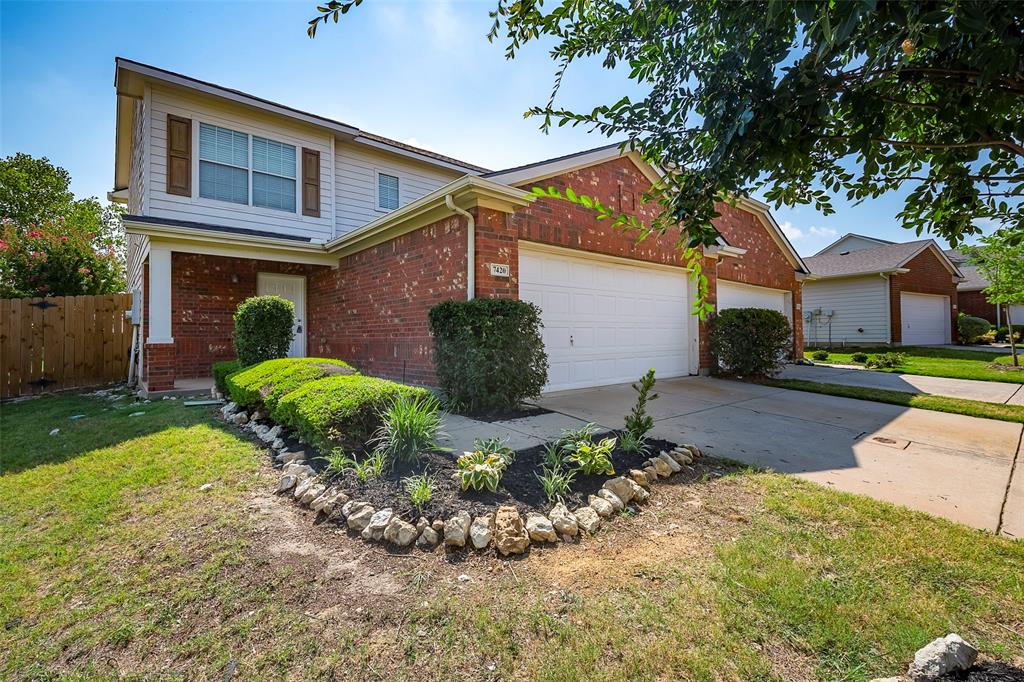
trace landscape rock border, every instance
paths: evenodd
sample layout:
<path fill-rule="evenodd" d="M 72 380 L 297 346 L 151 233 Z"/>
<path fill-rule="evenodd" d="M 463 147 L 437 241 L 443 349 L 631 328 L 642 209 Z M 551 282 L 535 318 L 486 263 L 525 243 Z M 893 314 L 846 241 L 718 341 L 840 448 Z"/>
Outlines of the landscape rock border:
<path fill-rule="evenodd" d="M 493 547 L 499 556 L 522 555 L 530 546 L 576 541 L 580 537 L 594 534 L 617 513 L 649 500 L 652 485 L 682 472 L 704 455 L 695 444 L 678 445 L 646 460 L 642 469 L 631 469 L 626 474 L 607 479 L 596 495 L 590 495 L 587 503 L 571 511 L 560 501 L 546 514 L 533 510 L 523 517 L 513 505 L 499 506 L 495 512 L 473 518 L 468 511 L 462 510 L 445 519 L 418 518 L 415 523 L 401 518 L 389 508 L 377 510 L 367 502 L 353 499 L 339 487 L 324 484 L 307 461 L 304 450 L 290 451 L 285 441 L 286 432 L 281 425 L 259 424 L 268 417 L 264 411 L 256 410 L 251 415 L 231 401 L 219 410 L 226 421 L 252 433 L 270 449 L 275 466 L 281 466 L 281 475 L 275 491 L 279 495 L 288 495 L 299 505 L 338 521 L 368 542 L 386 542 L 400 548 L 413 546 L 430 551 L 440 544 L 450 548 L 469 548 L 480 551 Z"/>

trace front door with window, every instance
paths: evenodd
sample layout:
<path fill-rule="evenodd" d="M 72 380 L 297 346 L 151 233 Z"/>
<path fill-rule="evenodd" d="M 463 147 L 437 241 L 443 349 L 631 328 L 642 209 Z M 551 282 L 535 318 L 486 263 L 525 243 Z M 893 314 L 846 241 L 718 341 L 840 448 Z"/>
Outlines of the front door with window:
<path fill-rule="evenodd" d="M 257 290 L 257 295 L 275 295 L 293 302 L 295 310 L 295 334 L 288 352 L 289 357 L 302 357 L 306 356 L 305 329 L 305 276 L 264 273 L 258 273 Z"/>

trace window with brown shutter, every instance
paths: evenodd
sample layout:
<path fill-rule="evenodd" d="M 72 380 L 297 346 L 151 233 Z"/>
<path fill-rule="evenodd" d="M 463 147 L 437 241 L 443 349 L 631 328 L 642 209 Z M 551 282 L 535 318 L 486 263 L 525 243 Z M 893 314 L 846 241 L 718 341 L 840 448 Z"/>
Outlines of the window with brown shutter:
<path fill-rule="evenodd" d="M 302 215 L 320 218 L 320 151 L 302 148 Z"/>
<path fill-rule="evenodd" d="M 166 193 L 184 196 L 191 196 L 192 192 L 191 174 L 192 168 L 191 158 L 192 144 L 192 123 L 190 119 L 168 114 L 167 121 L 167 148 Z"/>

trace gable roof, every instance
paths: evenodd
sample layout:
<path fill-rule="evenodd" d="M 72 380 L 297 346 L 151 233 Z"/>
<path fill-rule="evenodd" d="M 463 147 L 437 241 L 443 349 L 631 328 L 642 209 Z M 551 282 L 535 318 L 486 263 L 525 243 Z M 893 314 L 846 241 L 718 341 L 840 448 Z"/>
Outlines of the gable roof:
<path fill-rule="evenodd" d="M 962 278 L 962 273 L 931 238 L 903 243 L 889 243 L 878 247 L 851 251 L 844 254 L 827 254 L 808 257 L 806 261 L 815 279 L 902 272 L 909 261 L 927 249 L 932 249 L 941 262 L 954 275 Z"/>
<path fill-rule="evenodd" d="M 958 249 L 949 249 L 944 252 L 949 258 L 960 270 L 964 278 L 957 286 L 959 291 L 977 291 L 988 287 L 989 283 L 987 279 L 981 274 L 976 265 L 968 264 L 965 256 Z"/>
<path fill-rule="evenodd" d="M 154 66 L 121 57 L 115 57 L 115 89 L 120 96 L 117 111 L 117 149 L 115 153 L 115 192 L 127 186 L 130 161 L 127 156 L 130 145 L 129 139 L 121 139 L 131 135 L 130 125 L 132 121 L 131 99 L 141 96 L 141 83 L 147 79 L 157 80 L 194 90 L 321 127 L 357 143 L 361 143 L 412 158 L 470 174 L 477 175 L 488 171 L 488 169 L 441 154 L 361 130 L 355 126 L 323 116 L 304 111 L 241 91 Z"/>
<path fill-rule="evenodd" d="M 529 164 L 487 173 L 482 177 L 506 184 L 520 186 L 558 175 L 623 157 L 628 157 L 652 183 L 660 181 L 663 174 L 660 169 L 646 161 L 638 152 L 631 150 L 622 152 L 623 143 L 617 142 L 603 146 Z M 789 241 L 770 212 L 768 205 L 747 197 L 739 197 L 735 200 L 739 206 L 757 216 L 796 271 L 809 274 L 810 270 Z M 722 237 L 723 244 L 727 245 L 726 240 Z"/>
<path fill-rule="evenodd" d="M 877 243 L 879 245 L 888 245 L 895 244 L 895 242 L 874 237 L 851 232 L 845 234 L 830 244 L 818 251 L 815 255 L 821 255 L 825 252 L 831 249 L 845 240 L 849 238 L 856 238 Z"/>

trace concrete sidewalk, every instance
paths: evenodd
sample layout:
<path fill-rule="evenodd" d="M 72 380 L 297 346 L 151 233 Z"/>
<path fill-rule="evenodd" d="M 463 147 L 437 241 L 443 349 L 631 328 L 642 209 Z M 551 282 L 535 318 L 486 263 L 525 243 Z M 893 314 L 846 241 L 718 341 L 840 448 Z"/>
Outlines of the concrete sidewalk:
<path fill-rule="evenodd" d="M 1024 405 L 1024 384 L 959 379 L 881 372 L 845 367 L 794 365 L 787 365 L 778 378 L 796 379 L 826 383 L 960 398 L 1001 404 Z"/>
<path fill-rule="evenodd" d="M 659 380 L 656 391 L 662 396 L 650 405 L 656 424 L 653 436 L 681 442 L 694 442 L 711 454 L 785 472 L 841 490 L 867 495 L 1012 537 L 1024 538 L 1024 462 L 1018 462 L 1024 425 L 702 377 Z M 591 421 L 608 428 L 619 428 L 636 397 L 629 384 L 548 394 L 538 402 L 564 419 L 548 414 L 543 426 L 554 436 L 561 426 Z M 497 427 L 539 442 L 540 430 L 528 435 L 525 423 L 488 424 L 482 429 L 490 436 Z M 461 436 L 478 427 L 458 421 L 452 430 Z"/>

